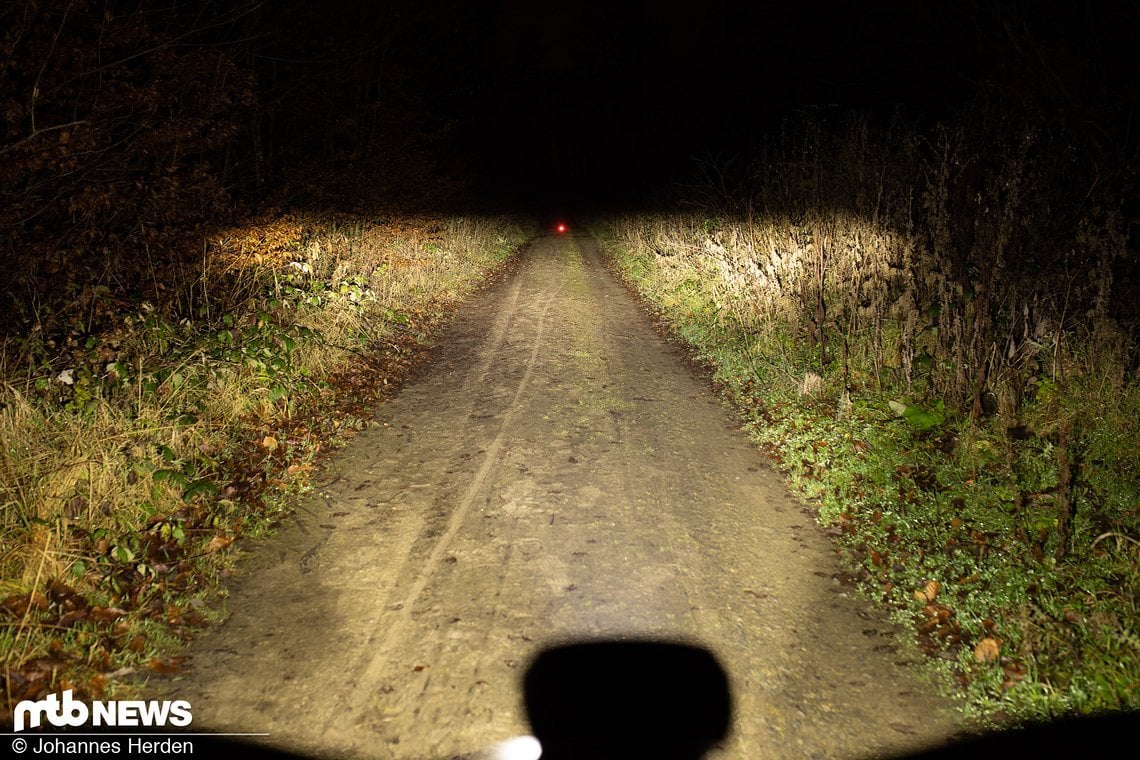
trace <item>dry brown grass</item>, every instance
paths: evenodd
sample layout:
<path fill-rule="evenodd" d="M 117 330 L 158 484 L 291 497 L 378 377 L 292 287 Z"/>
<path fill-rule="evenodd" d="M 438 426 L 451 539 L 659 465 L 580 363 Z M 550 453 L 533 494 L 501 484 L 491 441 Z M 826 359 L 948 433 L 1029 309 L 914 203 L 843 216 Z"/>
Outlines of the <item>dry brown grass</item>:
<path fill-rule="evenodd" d="M 345 412 L 342 399 L 378 398 L 399 380 L 415 347 L 525 239 L 526 231 L 510 219 L 410 219 L 381 224 L 294 215 L 268 218 L 245 228 L 218 233 L 207 247 L 200 276 L 161 313 L 146 305 L 133 305 L 118 316 L 114 331 L 55 353 L 40 345 L 37 364 L 21 366 L 10 351 L 0 401 L 0 673 L 9 699 L 33 697 L 60 684 L 64 671 L 80 691 L 107 687 L 100 672 L 161 654 L 161 641 L 138 647 L 136 633 L 203 590 L 223 546 L 265 523 L 284 494 L 303 486 L 316 456 L 360 424 L 360 409 Z M 354 372 L 362 362 L 385 371 Z M 93 655 L 91 635 L 102 637 Z"/>

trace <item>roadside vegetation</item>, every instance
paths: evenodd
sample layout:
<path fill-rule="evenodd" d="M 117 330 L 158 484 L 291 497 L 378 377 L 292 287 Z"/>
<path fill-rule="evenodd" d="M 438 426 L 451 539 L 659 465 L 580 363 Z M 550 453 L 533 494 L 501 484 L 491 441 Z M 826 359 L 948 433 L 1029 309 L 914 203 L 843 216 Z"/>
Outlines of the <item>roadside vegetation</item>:
<path fill-rule="evenodd" d="M 72 687 L 78 698 L 102 698 L 139 673 L 176 671 L 179 642 L 211 618 L 223 593 L 231 543 L 262 532 L 281 516 L 286 496 L 306 487 L 317 459 L 367 424 L 370 408 L 406 376 L 454 305 L 482 282 L 517 249 L 529 232 L 506 218 L 405 219 L 398 223 L 336 220 L 308 215 L 286 215 L 212 236 L 194 289 L 195 313 L 174 320 L 149 303 L 121 304 L 94 292 L 89 309 L 108 328 L 95 334 L 78 325 L 57 345 L 33 336 L 7 344 L 0 391 L 0 544 L 0 650 L 6 715 L 12 703 Z"/>
<path fill-rule="evenodd" d="M 453 305 L 488 278 L 532 231 L 505 217 L 451 213 L 465 189 L 464 167 L 442 159 L 446 123 L 408 83 L 427 55 L 440 62 L 460 52 L 430 31 L 430 10 L 405 14 L 389 4 L 311 5 L 89 2 L 64 3 L 7 3 L 0 12 L 0 259 L 0 647 L 0 717 L 10 721 L 13 703 L 73 688 L 76 699 L 109 698 L 148 673 L 177 670 L 180 643 L 216 612 L 235 545 L 273 525 L 290 493 L 306 488 L 318 458 L 359 431 L 375 405 L 411 368 Z"/>
<path fill-rule="evenodd" d="M 619 271 L 713 370 L 756 438 L 839 542 L 865 594 L 890 606 L 966 698 L 971 715 L 998 723 L 1140 707 L 1140 431 L 1135 259 L 1124 203 L 1136 181 L 1127 167 L 1099 175 L 1076 148 L 1098 149 L 1047 118 L 1011 118 L 1007 109 L 981 99 L 954 120 L 934 125 L 835 112 L 809 113 L 789 122 L 747 161 L 703 165 L 703 177 L 682 195 L 691 212 L 610 217 L 596 226 Z"/>

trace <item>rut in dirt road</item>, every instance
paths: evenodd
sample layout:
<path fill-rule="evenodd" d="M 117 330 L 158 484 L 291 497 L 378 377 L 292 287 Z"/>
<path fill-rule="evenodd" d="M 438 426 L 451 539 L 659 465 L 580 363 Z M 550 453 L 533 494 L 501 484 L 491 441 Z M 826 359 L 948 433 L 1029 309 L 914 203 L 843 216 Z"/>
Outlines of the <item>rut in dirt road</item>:
<path fill-rule="evenodd" d="M 522 251 L 518 272 L 470 301 L 440 340 L 433 365 L 377 412 L 382 425 L 366 431 L 330 462 L 319 489 L 299 503 L 295 522 L 250 557 L 232 594 L 227 622 L 192 645 L 190 675 L 157 688 L 192 702 L 195 728 L 268 733 L 268 743 L 312 756 L 440 759 L 473 756 L 503 740 L 528 733 L 519 685 L 527 665 L 544 646 L 575 639 L 649 637 L 700 643 L 714 652 L 729 676 L 734 704 L 732 730 L 716 757 L 866 757 L 893 754 L 940 742 L 956 729 L 947 704 L 914 675 L 918 658 L 892 643 L 884 616 L 846 595 L 830 543 L 699 376 L 658 336 L 637 304 L 605 268 L 596 243 L 588 236 L 539 238 Z"/>

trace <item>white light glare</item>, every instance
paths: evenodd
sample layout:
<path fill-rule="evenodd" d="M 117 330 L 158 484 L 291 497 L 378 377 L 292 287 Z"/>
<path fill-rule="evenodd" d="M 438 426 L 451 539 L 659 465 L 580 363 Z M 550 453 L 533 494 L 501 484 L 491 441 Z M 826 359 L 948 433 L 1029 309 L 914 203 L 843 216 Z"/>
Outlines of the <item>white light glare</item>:
<path fill-rule="evenodd" d="M 492 756 L 494 760 L 539 760 L 542 751 L 539 741 L 534 737 L 529 735 L 516 737 L 502 742 L 496 746 Z"/>

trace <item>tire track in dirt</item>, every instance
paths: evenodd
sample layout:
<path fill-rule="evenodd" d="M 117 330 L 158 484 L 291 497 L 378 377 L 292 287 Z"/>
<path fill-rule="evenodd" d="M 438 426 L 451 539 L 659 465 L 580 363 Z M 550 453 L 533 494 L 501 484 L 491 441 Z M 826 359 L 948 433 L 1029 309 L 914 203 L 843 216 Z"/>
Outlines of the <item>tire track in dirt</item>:
<path fill-rule="evenodd" d="M 445 554 L 466 519 L 472 505 L 482 490 L 492 467 L 497 464 L 511 421 L 519 412 L 518 401 L 528 385 L 542 347 L 545 321 L 554 299 L 552 294 L 544 294 L 531 349 L 523 375 L 502 418 L 498 432 L 487 447 L 481 464 L 449 519 L 447 528 L 435 543 L 417 579 L 399 606 L 399 614 L 380 631 L 376 641 L 370 642 L 369 649 L 375 651 L 357 671 L 362 675 L 355 695 L 349 700 L 348 711 L 336 721 L 328 721 L 329 734 L 334 734 L 342 719 L 350 725 L 359 725 L 361 706 L 367 705 L 371 692 L 367 690 L 380 679 L 393 654 L 393 646 L 412 624 L 411 611 L 415 602 L 420 598 L 435 569 L 441 565 Z M 478 385 L 485 385 L 494 359 L 505 337 L 508 326 L 516 314 L 520 281 L 514 289 L 509 303 L 496 323 L 489 349 L 475 374 Z"/>
<path fill-rule="evenodd" d="M 526 664 L 543 646 L 588 637 L 651 637 L 702 643 L 718 656 L 733 682 L 735 729 L 717 757 L 864 757 L 895 753 L 937 742 L 956 730 L 948 705 L 914 674 L 919 656 L 896 644 L 881 613 L 847 596 L 830 543 L 707 385 L 655 331 L 632 298 L 608 273 L 592 238 L 538 238 L 523 254 L 517 274 L 470 301 L 440 340 L 433 365 L 377 411 L 380 421 L 329 462 L 325 488 L 300 500 L 293 524 L 252 553 L 233 589 L 227 623 L 193 643 L 190 675 L 155 687 L 161 694 L 191 701 L 197 726 L 218 730 L 269 732 L 269 743 L 314 757 L 463 758 L 526 730 L 518 686 Z"/>

